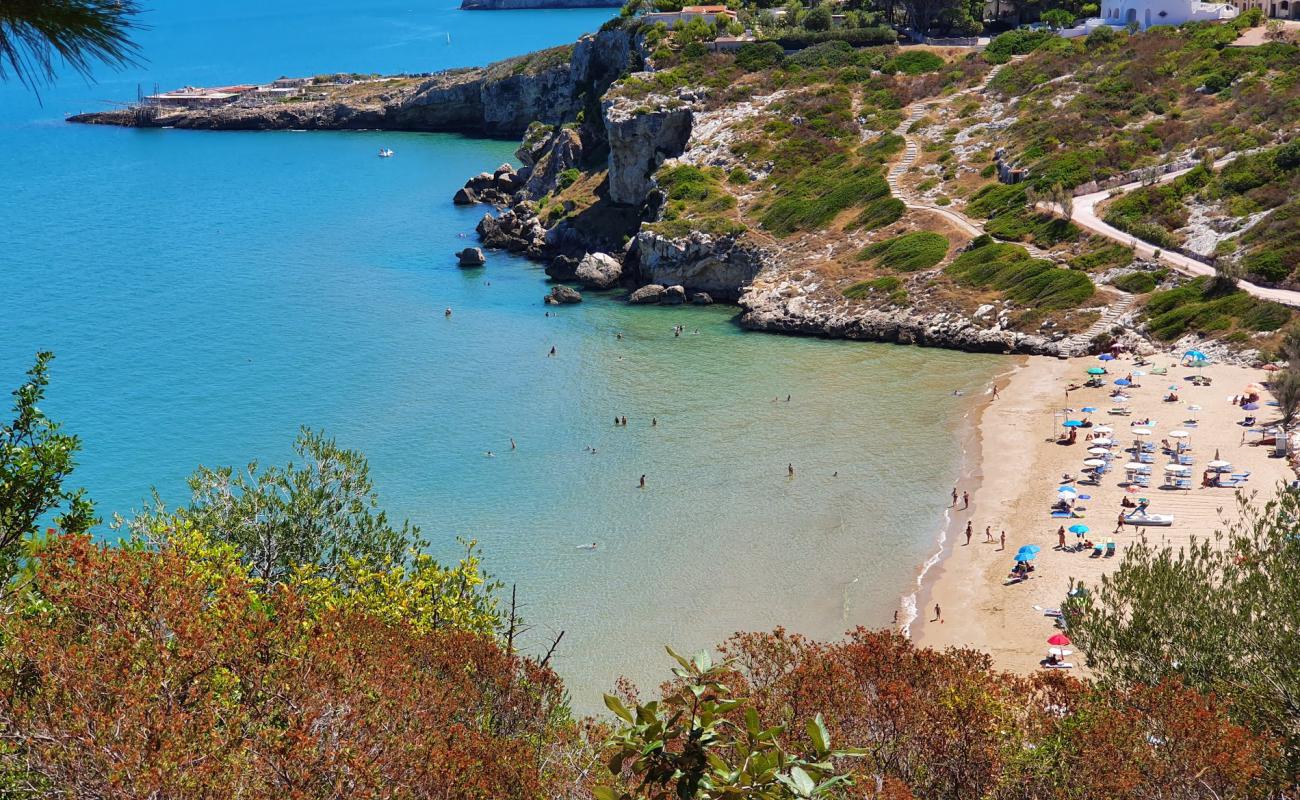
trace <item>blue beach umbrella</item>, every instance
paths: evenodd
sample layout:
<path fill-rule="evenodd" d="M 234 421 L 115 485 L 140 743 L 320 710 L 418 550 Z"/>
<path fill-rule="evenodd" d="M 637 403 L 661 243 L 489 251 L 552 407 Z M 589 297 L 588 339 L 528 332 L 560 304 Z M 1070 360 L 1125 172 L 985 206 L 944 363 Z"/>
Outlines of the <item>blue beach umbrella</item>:
<path fill-rule="evenodd" d="M 1108 361 L 1115 360 L 1115 356 L 1108 353 L 1104 353 L 1097 357 L 1101 361 Z"/>
<path fill-rule="evenodd" d="M 1129 386 L 1133 383 L 1127 379 L 1122 378 L 1114 381 L 1115 385 L 1120 386 Z"/>
<path fill-rule="evenodd" d="M 1081 409 L 1082 412 L 1087 413 L 1094 413 L 1098 410 L 1094 407 L 1086 406 Z"/>
<path fill-rule="evenodd" d="M 1184 359 L 1191 358 L 1200 361 L 1208 361 L 1209 357 L 1201 351 L 1194 349 L 1186 351 L 1183 357 Z"/>
<path fill-rule="evenodd" d="M 1024 545 L 1019 548 L 1019 552 L 1023 553 L 1024 552 L 1036 553 L 1041 551 L 1041 547 L 1035 544 L 1031 544 L 1027 545 Z"/>
<path fill-rule="evenodd" d="M 1098 367 L 1092 367 L 1087 370 L 1087 373 L 1091 375 L 1101 375 L 1106 373 L 1105 369 Z"/>
<path fill-rule="evenodd" d="M 1087 533 L 1089 530 L 1088 526 L 1080 524 L 1072 525 L 1068 530 L 1071 532 L 1079 534 Z"/>
<path fill-rule="evenodd" d="M 1022 551 L 1017 553 L 1013 560 L 1020 562 L 1025 562 L 1034 560 L 1037 554 L 1033 552 Z"/>

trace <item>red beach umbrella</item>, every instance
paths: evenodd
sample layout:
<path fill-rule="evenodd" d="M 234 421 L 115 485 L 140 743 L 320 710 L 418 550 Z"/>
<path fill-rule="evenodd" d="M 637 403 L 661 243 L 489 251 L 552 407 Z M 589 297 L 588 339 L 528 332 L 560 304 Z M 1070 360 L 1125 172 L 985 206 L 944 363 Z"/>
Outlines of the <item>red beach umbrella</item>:
<path fill-rule="evenodd" d="M 1061 632 L 1050 637 L 1047 641 L 1048 645 L 1059 646 L 1066 646 L 1072 644 L 1071 638 Z"/>

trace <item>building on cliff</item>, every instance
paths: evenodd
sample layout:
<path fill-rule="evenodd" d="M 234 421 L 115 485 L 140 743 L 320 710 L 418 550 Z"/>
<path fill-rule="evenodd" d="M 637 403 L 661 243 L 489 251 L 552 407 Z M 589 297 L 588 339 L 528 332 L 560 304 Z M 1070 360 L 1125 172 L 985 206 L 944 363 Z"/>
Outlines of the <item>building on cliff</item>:
<path fill-rule="evenodd" d="M 236 85 L 224 87 L 206 88 L 188 86 L 173 91 L 149 95 L 144 98 L 146 104 L 169 108 L 198 108 L 224 105 L 233 101 L 244 94 L 259 89 L 257 85 Z"/>
<path fill-rule="evenodd" d="M 1208 3 L 1195 0 L 1103 0 L 1101 19 L 1105 24 L 1122 27 L 1136 23 L 1142 31 L 1157 25 L 1178 25 L 1195 21 L 1214 21 L 1231 19 L 1237 16 L 1238 10 L 1230 3 Z"/>
<path fill-rule="evenodd" d="M 736 13 L 723 5 L 697 5 L 695 6 L 684 6 L 680 11 L 670 12 L 651 12 L 643 15 L 642 20 L 651 25 L 661 22 L 670 28 L 678 24 L 686 24 L 694 20 L 698 19 L 710 24 L 714 24 L 719 15 L 733 21 L 737 18 Z"/>

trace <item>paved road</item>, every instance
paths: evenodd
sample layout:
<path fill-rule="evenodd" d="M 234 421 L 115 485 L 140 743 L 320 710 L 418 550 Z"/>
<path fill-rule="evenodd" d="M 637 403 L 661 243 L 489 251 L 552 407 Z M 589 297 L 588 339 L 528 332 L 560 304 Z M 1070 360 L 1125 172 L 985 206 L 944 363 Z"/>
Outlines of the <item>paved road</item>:
<path fill-rule="evenodd" d="M 1120 187 L 1074 197 L 1072 219 L 1075 224 L 1092 232 L 1133 248 L 1139 257 L 1154 258 L 1157 248 L 1107 224 L 1098 215 L 1096 206 L 1116 192 L 1127 192 L 1142 187 L 1142 182 L 1134 182 Z M 1183 273 L 1195 276 L 1214 275 L 1215 271 L 1212 267 L 1178 253 L 1160 250 L 1159 260 Z M 1263 287 L 1244 281 L 1239 281 L 1238 285 L 1253 296 L 1295 307 L 1300 307 L 1300 292 Z M 1161 177 L 1158 182 L 1165 183 L 1191 170 L 1186 169 L 1169 173 Z M 1216 169 L 1229 161 L 1230 156 L 1215 163 Z"/>

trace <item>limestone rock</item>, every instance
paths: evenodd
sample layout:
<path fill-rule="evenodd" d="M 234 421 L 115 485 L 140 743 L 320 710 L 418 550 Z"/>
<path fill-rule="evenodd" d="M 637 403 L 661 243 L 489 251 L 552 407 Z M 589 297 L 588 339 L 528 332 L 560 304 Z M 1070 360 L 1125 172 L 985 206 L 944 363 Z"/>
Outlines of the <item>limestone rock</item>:
<path fill-rule="evenodd" d="M 562 285 L 559 285 L 552 288 L 551 292 L 544 297 L 544 302 L 551 305 L 568 304 L 574 304 L 582 301 L 582 296 L 578 291 L 570 287 Z"/>
<path fill-rule="evenodd" d="M 686 298 L 686 292 L 683 286 L 677 285 L 666 287 L 663 295 L 660 299 L 660 303 L 664 305 L 679 305 L 684 303 Z"/>
<path fill-rule="evenodd" d="M 531 155 L 536 160 L 525 185 L 525 189 L 530 197 L 539 198 L 559 188 L 560 175 L 566 170 L 577 167 L 581 162 L 583 155 L 582 141 L 577 131 L 567 128 L 559 128 Z"/>
<path fill-rule="evenodd" d="M 608 187 L 610 200 L 617 204 L 641 206 L 653 186 L 652 175 L 665 159 L 681 155 L 690 137 L 692 114 L 690 107 L 674 99 L 653 96 L 639 101 L 626 98 L 607 100 L 603 103 L 603 113 L 609 149 Z"/>
<path fill-rule="evenodd" d="M 603 253 L 590 253 L 583 257 L 576 270 L 575 278 L 589 288 L 604 289 L 612 287 L 622 278 L 622 265 L 610 255 Z"/>
<path fill-rule="evenodd" d="M 709 305 L 714 302 L 712 297 L 708 293 L 702 292 L 697 292 L 691 295 L 691 303 L 695 305 Z"/>
<path fill-rule="evenodd" d="M 689 287 L 695 292 L 707 292 L 712 299 L 736 300 L 773 257 L 759 246 L 740 237 L 717 237 L 694 231 L 688 237 L 669 238 L 643 227 L 636 237 L 636 252 L 639 265 L 639 278 L 643 281 L 667 285 L 678 284 Z"/>
<path fill-rule="evenodd" d="M 466 188 L 470 189 L 477 193 L 493 187 L 495 179 L 491 173 L 483 172 L 469 179 L 465 184 Z"/>
<path fill-rule="evenodd" d="M 570 256 L 558 255 L 545 267 L 545 272 L 550 279 L 558 281 L 569 281 L 575 279 L 579 260 Z"/>
<path fill-rule="evenodd" d="M 634 304 L 649 304 L 658 303 L 661 299 L 666 291 L 664 286 L 657 284 L 649 284 L 639 288 L 632 292 L 628 299 L 629 303 Z"/>
<path fill-rule="evenodd" d="M 483 266 L 486 261 L 485 255 L 481 249 L 476 247 L 468 247 L 457 253 L 458 262 L 460 267 L 476 267 Z"/>
<path fill-rule="evenodd" d="M 476 191 L 467 186 L 457 190 L 453 197 L 453 203 L 456 205 L 472 205 L 479 202 L 479 198 Z"/>

